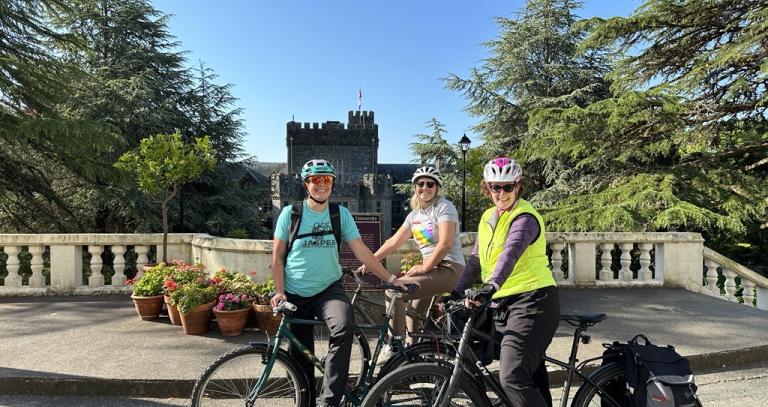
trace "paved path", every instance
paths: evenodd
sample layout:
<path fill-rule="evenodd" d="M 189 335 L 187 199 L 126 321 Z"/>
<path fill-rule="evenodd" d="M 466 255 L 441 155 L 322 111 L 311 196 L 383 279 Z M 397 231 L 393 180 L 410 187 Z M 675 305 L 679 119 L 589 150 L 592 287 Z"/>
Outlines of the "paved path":
<path fill-rule="evenodd" d="M 185 336 L 179 327 L 170 325 L 166 319 L 152 322 L 138 320 L 128 296 L 103 296 L 99 297 L 0 297 L 0 394 L 27 394 L 176 397 L 186 397 L 195 378 L 217 355 L 254 339 L 254 332 L 233 338 L 220 336 L 215 328 L 204 336 Z M 680 353 L 689 357 L 695 371 L 758 361 L 768 361 L 768 312 L 679 289 L 567 289 L 561 290 L 561 308 L 563 313 L 599 311 L 609 314 L 608 319 L 591 329 L 592 343 L 581 347 L 581 360 L 602 353 L 601 343 L 617 339 L 625 341 L 637 333 L 645 333 L 654 343 L 675 345 Z M 565 358 L 570 347 L 571 331 L 562 326 L 548 353 L 557 358 Z"/>

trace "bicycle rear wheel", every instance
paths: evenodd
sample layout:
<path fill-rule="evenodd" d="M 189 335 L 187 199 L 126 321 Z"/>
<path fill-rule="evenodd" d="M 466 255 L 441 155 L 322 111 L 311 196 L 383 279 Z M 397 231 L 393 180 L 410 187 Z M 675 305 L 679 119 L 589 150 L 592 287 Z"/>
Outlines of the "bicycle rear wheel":
<path fill-rule="evenodd" d="M 309 391 L 306 377 L 291 358 L 282 350 L 278 354 L 267 381 L 257 396 L 250 400 L 253 404 L 246 404 L 249 399 L 249 395 L 263 374 L 269 354 L 266 345 L 261 344 L 235 349 L 221 356 L 205 369 L 194 385 L 191 400 L 192 407 L 260 405 L 268 403 L 275 406 L 303 406 L 308 404 Z M 260 402 L 255 399 L 267 399 L 268 401 Z"/>
<path fill-rule="evenodd" d="M 618 363 L 611 363 L 601 367 L 588 376 L 596 385 L 596 387 L 586 381 L 580 385 L 575 395 L 571 407 L 612 407 L 614 406 L 623 407 L 629 406 L 628 399 L 625 394 L 626 390 L 626 382 L 625 365 Z M 615 404 L 608 399 L 608 396 L 615 401 Z M 603 393 L 598 392 L 598 387 Z"/>
<path fill-rule="evenodd" d="M 432 363 L 418 363 L 402 366 L 381 379 L 371 389 L 360 407 L 383 407 L 396 406 L 400 407 L 433 406 L 436 402 L 441 387 L 449 381 L 452 373 L 452 367 L 448 366 L 436 365 Z M 449 405 L 453 407 L 476 406 L 490 406 L 486 397 L 478 390 L 478 386 L 470 376 L 464 375 L 451 398 Z"/>

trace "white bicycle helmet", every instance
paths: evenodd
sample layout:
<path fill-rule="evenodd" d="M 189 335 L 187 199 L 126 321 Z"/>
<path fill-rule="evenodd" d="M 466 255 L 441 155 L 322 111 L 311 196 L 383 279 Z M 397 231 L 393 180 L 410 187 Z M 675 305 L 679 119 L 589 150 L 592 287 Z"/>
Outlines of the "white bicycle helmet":
<path fill-rule="evenodd" d="M 436 168 L 429 166 L 423 166 L 418 168 L 417 168 L 412 177 L 411 183 L 413 183 L 419 178 L 425 177 L 434 180 L 438 186 L 442 187 L 442 180 L 441 176 L 439 172 Z"/>
<path fill-rule="evenodd" d="M 519 181 L 522 175 L 522 167 L 513 159 L 505 157 L 499 157 L 490 161 L 485 165 L 483 175 L 485 182 L 504 182 L 513 183 Z"/>

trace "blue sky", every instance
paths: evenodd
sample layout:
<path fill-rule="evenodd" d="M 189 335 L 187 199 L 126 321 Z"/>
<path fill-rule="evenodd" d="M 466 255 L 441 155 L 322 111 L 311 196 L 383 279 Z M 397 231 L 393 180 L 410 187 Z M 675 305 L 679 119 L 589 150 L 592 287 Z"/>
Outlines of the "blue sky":
<path fill-rule="evenodd" d="M 429 132 L 424 123 L 434 116 L 446 126 L 446 140 L 455 144 L 466 131 L 476 147 L 481 141 L 469 128 L 478 121 L 464 112 L 467 101 L 460 94 L 446 90 L 441 79 L 451 73 L 464 77 L 488 54 L 483 42 L 498 38 L 498 28 L 494 21 L 495 16 L 513 17 L 524 1 L 453 0 L 318 1 L 314 0 L 274 1 L 270 0 L 217 1 L 153 0 L 153 6 L 170 15 L 169 29 L 187 52 L 189 65 L 202 61 L 219 75 L 218 84 L 231 83 L 245 123 L 244 149 L 260 161 L 286 161 L 285 124 L 293 118 L 301 122 L 347 121 L 347 111 L 357 109 L 357 89 L 363 89 L 362 109 L 374 111 L 379 130 L 381 163 L 409 163 L 412 157 L 408 148 L 415 134 Z M 641 4 L 641 0 L 586 0 L 577 15 L 584 17 L 627 16 Z"/>

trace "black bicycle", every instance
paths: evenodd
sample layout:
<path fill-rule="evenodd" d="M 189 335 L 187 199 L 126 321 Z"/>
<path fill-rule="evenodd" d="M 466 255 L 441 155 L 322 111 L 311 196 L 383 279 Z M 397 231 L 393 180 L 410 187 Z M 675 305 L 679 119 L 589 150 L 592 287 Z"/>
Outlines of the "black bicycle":
<path fill-rule="evenodd" d="M 362 407 L 408 406 L 508 406 L 512 405 L 503 390 L 499 381 L 481 361 L 470 345 L 477 337 L 493 342 L 491 335 L 472 327 L 478 311 L 472 310 L 459 338 L 447 334 L 432 343 L 424 342 L 408 348 L 406 357 L 398 354 L 400 366 L 379 380 L 370 391 L 362 403 Z M 625 405 L 623 391 L 626 387 L 625 366 L 619 362 L 607 363 L 590 374 L 585 373 L 585 368 L 589 363 L 604 358 L 600 356 L 579 362 L 577 358 L 579 343 L 589 343 L 590 337 L 585 334 L 588 328 L 604 320 L 607 316 L 602 313 L 578 315 L 561 315 L 560 320 L 575 327 L 570 355 L 567 363 L 545 355 L 545 360 L 566 370 L 560 407 L 567 406 L 573 379 L 578 376 L 582 383 L 577 389 L 571 407 L 604 406 L 621 407 Z M 447 313 L 451 314 L 465 309 L 463 303 L 456 302 L 449 305 Z"/>

